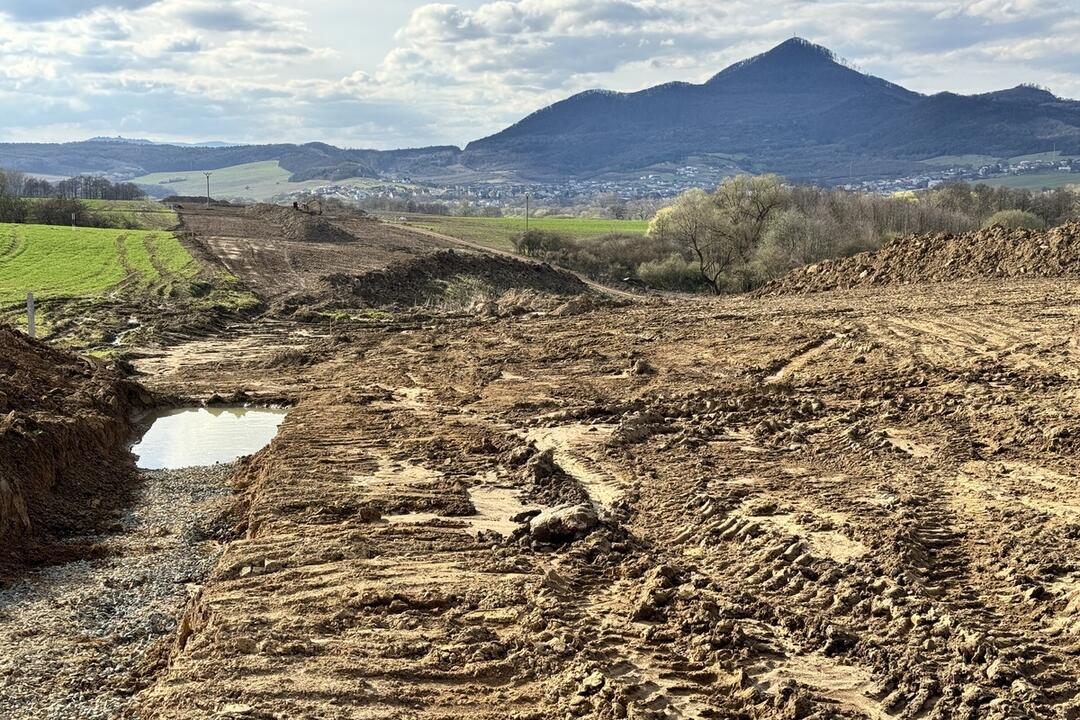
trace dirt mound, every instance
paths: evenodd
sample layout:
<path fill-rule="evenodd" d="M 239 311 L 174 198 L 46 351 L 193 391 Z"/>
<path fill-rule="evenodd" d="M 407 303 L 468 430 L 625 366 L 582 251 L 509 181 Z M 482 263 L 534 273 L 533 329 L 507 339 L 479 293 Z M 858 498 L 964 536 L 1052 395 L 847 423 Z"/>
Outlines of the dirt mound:
<path fill-rule="evenodd" d="M 1052 277 L 1080 276 L 1080 223 L 1073 222 L 1045 231 L 996 227 L 962 234 L 940 234 L 905 237 L 888 242 L 878 251 L 800 268 L 760 288 L 756 295 L 790 295 L 866 286 L 877 286 L 983 278 Z"/>
<path fill-rule="evenodd" d="M 548 265 L 513 259 L 508 257 L 450 250 L 443 251 L 393 263 L 385 269 L 359 275 L 333 274 L 322 279 L 328 291 L 342 307 L 355 306 L 358 302 L 369 307 L 403 306 L 434 306 L 450 309 L 466 309 L 486 300 L 496 300 L 509 290 L 532 291 L 557 296 L 572 296 L 587 292 L 589 288 L 577 277 Z"/>
<path fill-rule="evenodd" d="M 0 546 L 5 549 L 0 558 L 0 566 L 17 560 L 12 553 L 28 536 L 74 528 L 104 502 L 108 504 L 116 492 L 102 493 L 106 488 L 115 491 L 126 477 L 124 468 L 133 466 L 125 447 L 130 408 L 145 401 L 141 390 L 103 363 L 60 352 L 7 327 L 0 327 Z"/>
<path fill-rule="evenodd" d="M 164 204 L 195 205 L 205 205 L 206 201 L 206 196 L 185 196 L 175 195 L 164 198 L 160 202 Z M 227 207 L 233 204 L 225 200 L 211 199 L 211 203 L 215 206 Z"/>
<path fill-rule="evenodd" d="M 355 242 L 357 238 L 335 225 L 323 216 L 315 215 L 289 207 L 266 204 L 255 204 L 244 209 L 245 213 L 265 220 L 280 227 L 283 239 L 294 242 L 321 243 L 340 243 Z"/>

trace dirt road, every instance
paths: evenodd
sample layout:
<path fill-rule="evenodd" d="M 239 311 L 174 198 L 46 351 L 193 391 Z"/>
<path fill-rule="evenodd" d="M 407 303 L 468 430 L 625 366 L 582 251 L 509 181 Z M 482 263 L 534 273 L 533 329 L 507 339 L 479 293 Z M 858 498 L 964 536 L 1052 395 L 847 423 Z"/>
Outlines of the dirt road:
<path fill-rule="evenodd" d="M 1073 284 L 1036 281 L 864 291 L 802 298 L 659 301 L 578 315 L 447 322 L 353 333 L 296 374 L 297 404 L 249 482 L 246 537 L 230 545 L 184 623 L 169 668 L 139 700 L 148 717 L 476 717 L 1077 718 L 1080 619 L 1080 462 L 1077 455 L 1079 289 Z M 562 532 L 527 518 L 531 511 L 565 505 L 592 507 Z M 222 367 L 203 389 L 226 393 L 251 387 L 251 367 Z M 175 384 L 168 372 L 152 379 L 161 388 Z M 197 391 L 200 378 L 185 376 L 181 385 Z"/>

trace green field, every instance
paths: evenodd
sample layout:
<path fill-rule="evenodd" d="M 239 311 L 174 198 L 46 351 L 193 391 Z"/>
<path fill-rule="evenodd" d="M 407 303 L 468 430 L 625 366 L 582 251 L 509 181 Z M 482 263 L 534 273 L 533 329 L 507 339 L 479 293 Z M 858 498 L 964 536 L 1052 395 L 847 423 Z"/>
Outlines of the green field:
<path fill-rule="evenodd" d="M 1003 158 L 993 156 L 976 154 L 960 155 L 947 155 L 921 160 L 923 164 L 941 167 L 976 167 L 1004 161 L 1015 165 L 1025 161 L 1040 162 L 1072 159 L 1074 156 L 1064 155 L 1059 151 L 1050 151 L 1039 153 Z"/>
<path fill-rule="evenodd" d="M 177 214 L 168 206 L 152 200 L 134 200 L 128 201 L 106 200 L 85 200 L 84 203 L 91 212 L 108 217 L 113 216 L 122 218 L 131 224 L 141 229 L 150 230 L 169 230 L 176 227 L 179 221 Z"/>
<path fill-rule="evenodd" d="M 1036 162 L 1043 161 L 1050 161 L 1070 159 L 1076 156 L 1064 155 L 1059 151 L 1049 151 L 1045 152 L 1012 157 L 1008 160 L 1014 164 L 1026 161 L 1032 161 Z"/>
<path fill-rule="evenodd" d="M 166 232 L 83 228 L 52 226 L 0 224 L 0 307 L 22 303 L 30 291 L 40 300 L 67 298 L 97 298 L 113 293 L 135 295 L 162 284 L 192 278 L 198 273 L 198 264 L 175 237 Z"/>
<path fill-rule="evenodd" d="M 389 185 L 384 181 L 362 178 L 353 178 L 339 181 L 315 180 L 300 182 L 289 182 L 291 173 L 280 166 L 279 161 L 266 161 L 239 165 L 212 170 L 211 183 L 211 195 L 218 199 L 250 199 L 263 201 L 285 193 L 309 190 L 330 184 L 364 187 Z M 202 171 L 179 171 L 155 173 L 135 178 L 130 181 L 140 185 L 155 185 L 164 189 L 171 195 L 204 197 L 206 193 L 206 178 Z"/>
<path fill-rule="evenodd" d="M 408 224 L 443 234 L 482 244 L 497 250 L 514 251 L 513 239 L 525 230 L 524 217 L 483 218 L 479 217 L 457 217 L 430 215 L 388 215 L 388 219 L 395 220 L 399 217 L 405 217 Z M 644 235 L 648 228 L 648 221 L 613 220 L 590 218 L 545 217 L 529 219 L 529 228 L 585 239 L 614 233 Z"/>
<path fill-rule="evenodd" d="M 991 178 L 981 181 L 988 185 L 995 186 L 1000 186 L 1017 189 L 1041 190 L 1045 188 L 1053 189 L 1070 185 L 1080 185 L 1080 173 L 1058 172 L 1048 172 L 998 177 Z"/>

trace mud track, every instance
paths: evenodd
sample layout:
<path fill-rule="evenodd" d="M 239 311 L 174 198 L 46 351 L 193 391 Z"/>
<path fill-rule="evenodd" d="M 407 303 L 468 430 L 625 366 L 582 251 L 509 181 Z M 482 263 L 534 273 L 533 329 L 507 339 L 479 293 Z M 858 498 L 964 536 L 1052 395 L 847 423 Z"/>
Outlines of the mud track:
<path fill-rule="evenodd" d="M 858 291 L 805 298 L 654 301 L 576 315 L 441 321 L 356 328 L 334 338 L 304 338 L 286 330 L 261 339 L 259 357 L 217 361 L 212 375 L 163 357 L 145 363 L 152 387 L 196 393 L 289 393 L 297 402 L 273 445 L 259 457 L 244 481 L 246 535 L 229 545 L 180 625 L 165 672 L 137 700 L 145 717 L 352 718 L 748 717 L 753 718 L 1080 718 L 1080 462 L 1078 454 L 1080 289 L 1073 284 L 1042 280 Z M 599 513 L 570 543 L 529 532 L 527 518 L 543 508 L 584 503 Z M 276 345 L 314 353 L 303 367 L 268 364 Z"/>

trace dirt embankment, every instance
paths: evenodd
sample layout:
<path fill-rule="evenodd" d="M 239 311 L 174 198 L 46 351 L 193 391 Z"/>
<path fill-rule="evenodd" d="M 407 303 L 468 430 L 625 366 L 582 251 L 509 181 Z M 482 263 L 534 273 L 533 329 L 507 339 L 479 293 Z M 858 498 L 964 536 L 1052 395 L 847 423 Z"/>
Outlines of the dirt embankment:
<path fill-rule="evenodd" d="M 1068 223 L 1045 231 L 996 227 L 957 235 L 944 233 L 900 238 L 889 242 L 876 252 L 859 254 L 849 258 L 823 262 L 798 269 L 762 287 L 756 294 L 761 296 L 799 294 L 866 286 L 878 286 L 985 278 L 1058 277 L 1080 276 L 1080 223 Z"/>
<path fill-rule="evenodd" d="M 244 208 L 245 213 L 265 220 L 280 227 L 283 238 L 292 242 L 331 243 L 344 243 L 353 242 L 357 239 L 324 217 L 315 215 L 288 207 L 269 204 L 257 204 Z"/>
<path fill-rule="evenodd" d="M 129 430 L 128 416 L 132 406 L 150 400 L 141 389 L 102 363 L 57 350 L 6 327 L 0 327 L 0 548 L 0 567 L 23 560 L 29 537 L 40 539 L 84 528 L 108 506 L 116 502 L 135 468 L 124 446 Z"/>
<path fill-rule="evenodd" d="M 339 273 L 325 276 L 321 283 L 326 293 L 339 307 L 365 307 L 451 305 L 467 306 L 476 302 L 495 301 L 504 293 L 512 291 L 540 293 L 564 298 L 586 293 L 590 290 L 578 277 L 547 265 L 500 256 L 463 251 L 443 250 L 434 253 L 396 262 L 383 269 L 359 275 Z"/>

